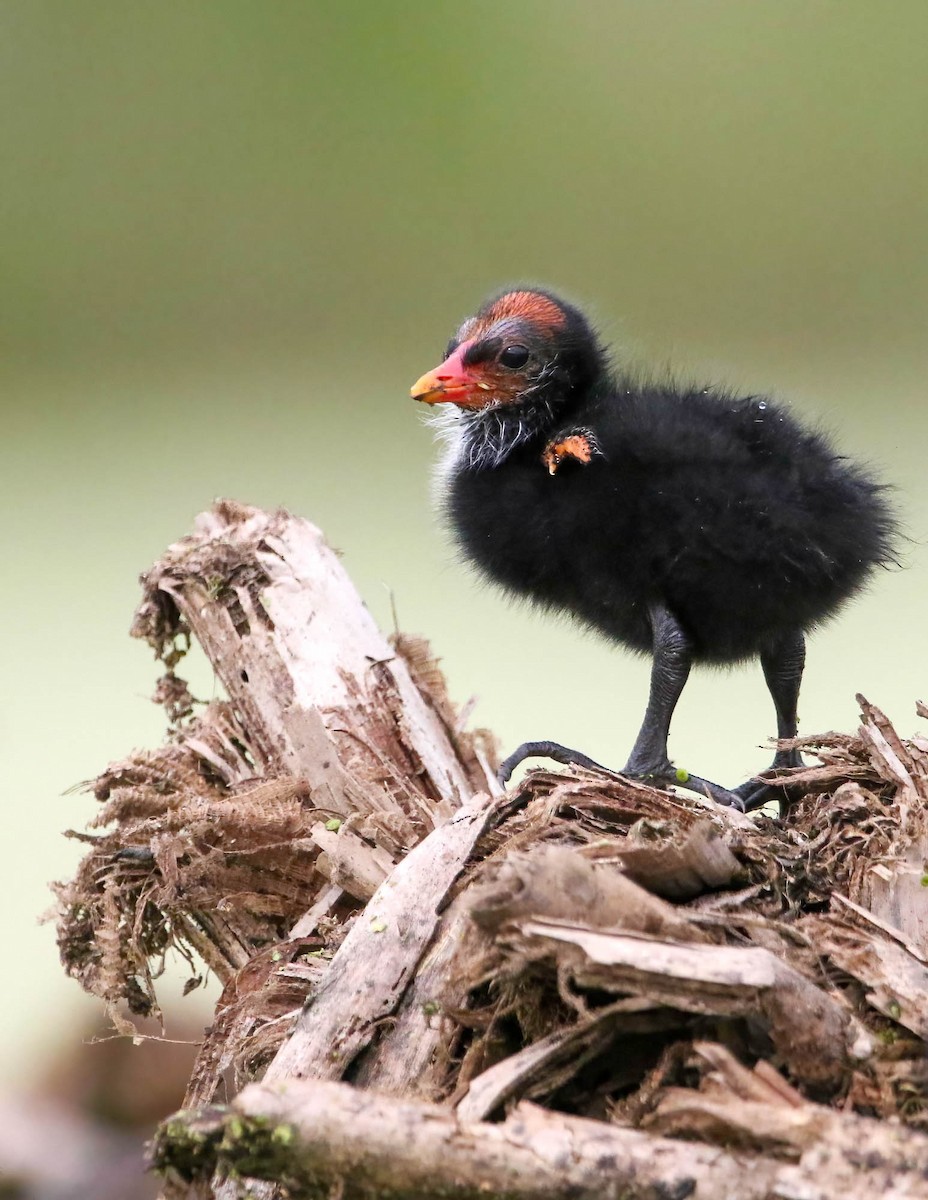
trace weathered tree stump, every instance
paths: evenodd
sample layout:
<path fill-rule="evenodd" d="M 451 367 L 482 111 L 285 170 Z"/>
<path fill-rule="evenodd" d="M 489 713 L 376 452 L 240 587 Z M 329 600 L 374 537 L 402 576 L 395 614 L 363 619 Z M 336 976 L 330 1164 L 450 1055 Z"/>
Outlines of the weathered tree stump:
<path fill-rule="evenodd" d="M 152 1154 L 172 1196 L 740 1197 L 928 1196 L 928 955 L 924 869 L 928 850 L 928 740 L 901 740 L 886 717 L 863 699 L 859 732 L 801 739 L 820 761 L 792 778 L 786 817 L 747 816 L 600 771 L 535 772 L 507 796 L 495 787 L 493 738 L 464 731 L 422 639 L 381 636 L 331 550 L 308 521 L 222 502 L 146 574 L 133 632 L 149 640 L 168 670 L 158 689 L 172 722 L 167 745 L 112 766 L 91 786 L 103 804 L 76 880 L 57 885 L 64 966 L 109 1005 L 116 1021 L 157 1008 L 152 968 L 170 944 L 214 970 L 225 986 L 182 1110 L 160 1129 Z M 193 636 L 206 652 L 228 696 L 200 709 L 174 671 Z"/>

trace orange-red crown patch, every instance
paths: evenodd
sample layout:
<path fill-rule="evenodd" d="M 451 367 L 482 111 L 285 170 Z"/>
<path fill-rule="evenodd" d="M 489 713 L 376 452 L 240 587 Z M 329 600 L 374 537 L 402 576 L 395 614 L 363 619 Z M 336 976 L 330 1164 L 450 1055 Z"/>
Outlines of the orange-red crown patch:
<path fill-rule="evenodd" d="M 485 319 L 490 323 L 509 318 L 523 319 L 547 329 L 562 329 L 566 323 L 565 315 L 558 305 L 546 296 L 532 291 L 512 291 L 500 297 L 486 312 Z"/>

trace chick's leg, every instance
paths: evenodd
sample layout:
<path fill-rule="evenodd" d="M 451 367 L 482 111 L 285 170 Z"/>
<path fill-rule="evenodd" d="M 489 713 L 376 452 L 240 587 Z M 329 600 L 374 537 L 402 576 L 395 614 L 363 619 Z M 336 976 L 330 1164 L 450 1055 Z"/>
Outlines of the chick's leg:
<path fill-rule="evenodd" d="M 802 631 L 797 630 L 768 650 L 762 653 L 761 660 L 764 675 L 775 709 L 777 721 L 777 735 L 779 740 L 795 738 L 798 732 L 798 701 L 805 660 L 805 643 Z M 804 766 L 798 749 L 782 750 L 778 748 L 772 763 L 772 768 L 788 768 Z"/>
<path fill-rule="evenodd" d="M 655 605 L 650 611 L 653 645 L 653 656 L 649 700 L 641 728 L 628 761 L 620 774 L 658 784 L 678 784 L 725 805 L 742 808 L 739 796 L 717 784 L 674 767 L 667 755 L 667 743 L 671 718 L 689 674 L 692 661 L 692 644 L 673 615 L 662 606 Z M 602 765 L 582 754 L 554 742 L 526 742 L 506 759 L 497 775 L 504 784 L 517 765 L 527 757 L 546 757 L 562 763 L 596 768 Z"/>
<path fill-rule="evenodd" d="M 671 613 L 662 606 L 655 605 L 650 611 L 653 653 L 648 704 L 638 736 L 622 773 L 634 776 L 668 778 L 676 773 L 668 757 L 667 746 L 671 719 L 690 672 L 692 660 L 692 646 L 689 638 Z"/>
<path fill-rule="evenodd" d="M 766 683 L 775 708 L 778 740 L 794 738 L 798 731 L 798 700 L 805 660 L 805 642 L 802 630 L 796 630 L 773 643 L 761 653 L 761 663 Z M 750 779 L 734 790 L 749 811 L 773 800 L 783 800 L 784 796 L 782 788 L 760 779 Z M 785 770 L 804 766 L 799 749 L 781 749 L 777 747 L 770 770 Z"/>

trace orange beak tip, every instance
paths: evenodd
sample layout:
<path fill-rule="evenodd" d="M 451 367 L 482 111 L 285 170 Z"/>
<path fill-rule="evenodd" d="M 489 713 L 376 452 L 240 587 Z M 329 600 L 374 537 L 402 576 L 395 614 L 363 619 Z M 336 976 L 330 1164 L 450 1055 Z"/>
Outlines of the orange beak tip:
<path fill-rule="evenodd" d="M 443 384 L 435 380 L 435 372 L 428 372 L 417 380 L 411 389 L 410 394 L 413 399 L 431 404 L 441 397 L 444 390 Z"/>
<path fill-rule="evenodd" d="M 441 401 L 443 398 L 441 389 L 423 389 L 414 387 L 410 393 L 412 399 L 418 402 L 433 404 Z"/>

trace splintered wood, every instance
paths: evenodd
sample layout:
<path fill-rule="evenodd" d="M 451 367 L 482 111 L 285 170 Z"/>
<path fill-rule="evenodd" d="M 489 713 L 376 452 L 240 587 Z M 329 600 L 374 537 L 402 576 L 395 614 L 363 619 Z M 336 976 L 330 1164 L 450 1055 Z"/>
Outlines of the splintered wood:
<path fill-rule="evenodd" d="M 601 771 L 533 772 L 508 796 L 494 786 L 492 738 L 465 732 L 423 640 L 382 637 L 320 533 L 303 520 L 222 502 L 146 574 L 133 632 L 149 640 L 169 671 L 157 689 L 172 722 L 168 744 L 110 767 L 92 786 L 102 807 L 76 880 L 58 886 L 60 943 L 66 968 L 111 1005 L 116 1020 L 154 1008 L 156 966 L 171 943 L 213 970 L 226 984 L 181 1112 L 161 1127 L 151 1153 L 172 1198 L 460 1197 L 784 1200 L 928 1196 L 928 874 L 928 738 L 906 739 L 862 696 L 860 730 L 797 741 L 818 760 L 789 776 L 782 819 L 746 815 Z M 199 709 L 175 670 L 191 637 L 202 644 L 228 696 Z"/>
<path fill-rule="evenodd" d="M 336 555 L 309 521 L 220 501 L 142 577 L 143 597 L 132 626 L 133 635 L 147 640 L 170 672 L 157 691 L 176 719 L 168 745 L 113 765 L 89 786 L 105 805 L 94 824 L 106 832 L 75 835 L 93 846 L 73 883 L 59 886 L 59 941 L 66 968 L 118 1014 L 120 1001 L 140 1015 L 158 1010 L 150 967 L 170 945 L 198 955 L 244 1004 L 236 972 L 247 967 L 256 950 L 281 941 L 298 920 L 307 951 L 327 955 L 329 942 L 317 932 L 331 917 L 331 930 L 370 897 L 405 853 L 477 793 L 492 788 L 492 738 L 463 731 L 443 689 L 429 687 L 428 654 L 413 642 L 412 667 L 378 630 Z M 200 642 L 229 698 L 206 705 L 196 717 L 175 670 L 192 636 Z M 194 1094 L 209 1093 L 211 1084 L 202 1080 Z M 315 903 L 314 920 L 300 921 Z"/>
<path fill-rule="evenodd" d="M 704 1122 L 706 1133 L 736 1128 L 739 1114 L 759 1120 L 759 1140 L 777 1153 L 753 1153 L 733 1139 L 728 1152 L 714 1141 L 683 1140 L 520 1104 L 501 1123 L 465 1122 L 444 1106 L 400 1101 L 338 1083 L 291 1081 L 282 1086 L 251 1085 L 235 1100 L 230 1113 L 207 1112 L 174 1128 L 163 1126 L 153 1150 L 157 1167 L 174 1172 L 182 1161 L 197 1175 L 221 1162 L 227 1169 L 271 1181 L 286 1179 L 290 1197 L 401 1197 L 527 1200 L 655 1200 L 672 1197 L 702 1200 L 895 1200 L 924 1196 L 928 1164 L 928 1137 L 861 1117 L 840 1115 L 808 1103 L 797 1109 L 784 1102 L 714 1104 L 719 1116 L 714 1129 Z"/>

